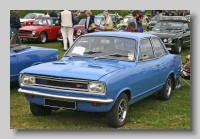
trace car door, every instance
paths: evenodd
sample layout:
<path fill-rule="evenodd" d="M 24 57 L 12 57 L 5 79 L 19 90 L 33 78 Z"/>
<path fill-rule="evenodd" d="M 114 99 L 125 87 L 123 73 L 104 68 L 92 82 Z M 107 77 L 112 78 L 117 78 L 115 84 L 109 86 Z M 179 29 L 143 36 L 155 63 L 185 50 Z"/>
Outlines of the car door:
<path fill-rule="evenodd" d="M 156 58 L 159 64 L 159 70 L 160 70 L 158 79 L 157 79 L 159 86 L 163 84 L 165 82 L 166 78 L 168 75 L 169 70 L 168 69 L 171 65 L 172 63 L 170 62 L 173 62 L 168 60 L 168 55 L 167 50 L 166 50 L 164 45 L 161 40 L 157 37 L 152 37 L 151 40 L 153 45 L 155 58 Z"/>
<path fill-rule="evenodd" d="M 139 94 L 140 93 L 145 93 L 150 92 L 157 88 L 157 87 L 159 84 L 160 78 L 159 80 L 160 70 L 160 61 L 156 59 L 154 54 L 152 44 L 150 40 L 150 38 L 143 38 L 145 39 L 141 39 L 139 45 L 139 50 L 138 61 L 136 67 L 137 71 L 139 71 L 138 76 L 138 80 L 135 86 L 137 86 L 138 91 L 139 89 L 138 96 Z"/>
<path fill-rule="evenodd" d="M 188 23 L 184 23 L 183 26 L 183 46 L 190 46 L 190 31 L 189 24 Z"/>
<path fill-rule="evenodd" d="M 10 81 L 15 80 L 17 78 L 18 74 L 18 61 L 17 54 L 13 51 L 11 49 L 10 54 Z"/>
<path fill-rule="evenodd" d="M 58 19 L 55 19 L 51 20 L 51 35 L 53 39 L 54 37 L 54 39 L 58 37 L 58 33 L 60 29 L 60 26 L 58 26 L 58 21 L 59 23 Z M 48 20 L 49 20 L 49 19 L 48 18 Z"/>

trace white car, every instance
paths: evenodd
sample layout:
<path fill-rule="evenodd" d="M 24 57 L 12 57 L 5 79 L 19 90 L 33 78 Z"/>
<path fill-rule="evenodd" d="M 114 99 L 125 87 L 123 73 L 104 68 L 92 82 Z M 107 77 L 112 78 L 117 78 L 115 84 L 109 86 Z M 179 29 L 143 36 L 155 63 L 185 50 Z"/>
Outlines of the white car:
<path fill-rule="evenodd" d="M 35 18 L 40 17 L 45 15 L 42 13 L 30 13 L 28 14 L 23 18 L 20 18 L 20 23 L 21 21 L 22 26 L 26 26 L 31 24 L 35 19 Z"/>

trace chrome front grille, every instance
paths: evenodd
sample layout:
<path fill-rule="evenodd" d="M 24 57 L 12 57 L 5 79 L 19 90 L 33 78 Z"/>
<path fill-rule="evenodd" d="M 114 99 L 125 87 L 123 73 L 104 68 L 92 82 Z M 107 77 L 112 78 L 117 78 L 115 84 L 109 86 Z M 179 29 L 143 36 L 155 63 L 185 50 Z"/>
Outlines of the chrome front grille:
<path fill-rule="evenodd" d="M 60 78 L 51 77 L 39 76 L 34 76 L 36 77 L 35 81 L 35 85 L 34 86 L 49 88 L 59 89 L 64 90 L 68 90 L 83 91 L 87 92 L 88 91 L 88 87 L 89 81 L 81 80 L 72 79 Z"/>
<path fill-rule="evenodd" d="M 20 30 L 19 29 L 19 33 L 24 34 L 32 34 L 32 31 Z"/>

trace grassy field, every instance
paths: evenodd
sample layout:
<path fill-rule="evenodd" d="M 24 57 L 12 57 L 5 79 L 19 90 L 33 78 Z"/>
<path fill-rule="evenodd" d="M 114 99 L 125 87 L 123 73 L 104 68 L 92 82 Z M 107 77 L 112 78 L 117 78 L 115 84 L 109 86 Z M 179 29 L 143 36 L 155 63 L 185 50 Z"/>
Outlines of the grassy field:
<path fill-rule="evenodd" d="M 134 130 L 143 129 L 148 129 L 181 130 L 187 130 L 191 129 L 190 112 L 190 88 L 186 83 L 180 88 L 173 91 L 172 94 L 171 99 L 167 101 L 163 101 L 157 100 L 157 94 L 148 97 L 130 106 L 130 110 L 126 124 L 122 127 L 117 129 L 136 129 Z M 104 129 L 113 129 L 106 125 L 106 118 L 101 116 L 96 113 L 78 112 L 77 111 L 63 110 L 53 111 L 52 114 L 44 117 L 37 117 L 32 115 L 29 106 L 28 102 L 23 95 L 17 91 L 19 87 L 18 83 L 12 83 L 10 86 L 10 128 L 13 129 L 67 129 L 71 130 L 78 129 L 89 129 L 87 130 L 95 129 L 99 130 Z M 59 60 L 64 53 L 63 51 L 63 47 L 60 42 L 48 42 L 45 44 L 41 44 L 33 43 L 35 44 L 27 43 L 27 45 L 42 46 L 42 47 L 55 48 L 59 49 Z M 185 62 L 185 56 L 191 53 L 189 48 L 185 48 L 181 54 L 183 63 Z M 185 83 L 181 79 L 181 84 Z"/>

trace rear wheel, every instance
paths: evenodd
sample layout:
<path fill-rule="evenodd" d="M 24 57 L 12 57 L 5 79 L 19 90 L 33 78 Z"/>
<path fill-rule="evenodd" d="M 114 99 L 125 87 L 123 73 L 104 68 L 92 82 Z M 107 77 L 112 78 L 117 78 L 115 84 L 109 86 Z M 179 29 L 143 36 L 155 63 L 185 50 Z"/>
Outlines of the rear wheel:
<path fill-rule="evenodd" d="M 158 92 L 158 99 L 162 100 L 166 100 L 170 99 L 172 90 L 172 85 L 173 81 L 172 83 L 172 78 L 173 77 L 169 76 L 166 82 L 161 91 Z"/>
<path fill-rule="evenodd" d="M 116 127 L 120 127 L 124 125 L 126 121 L 129 107 L 128 102 L 128 98 L 126 94 L 124 93 L 122 93 L 118 98 L 116 102 L 110 111 L 108 112 L 106 116 L 107 124 L 108 125 L 111 127 L 118 128 Z"/>
<path fill-rule="evenodd" d="M 36 116 L 44 116 L 48 115 L 52 112 L 52 108 L 45 106 L 38 105 L 33 103 L 30 103 L 30 109 L 33 115 Z"/>

